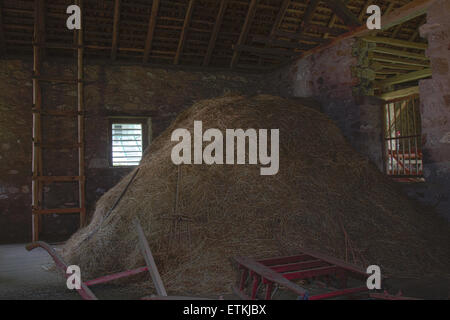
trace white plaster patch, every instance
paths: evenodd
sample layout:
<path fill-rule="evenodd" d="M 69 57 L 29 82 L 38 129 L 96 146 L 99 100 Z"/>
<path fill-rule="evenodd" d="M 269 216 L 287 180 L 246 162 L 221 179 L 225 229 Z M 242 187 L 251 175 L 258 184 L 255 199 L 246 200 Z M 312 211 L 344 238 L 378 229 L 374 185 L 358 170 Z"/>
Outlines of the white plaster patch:
<path fill-rule="evenodd" d="M 440 140 L 439 142 L 442 143 L 446 144 L 450 144 L 450 132 L 447 132 Z"/>

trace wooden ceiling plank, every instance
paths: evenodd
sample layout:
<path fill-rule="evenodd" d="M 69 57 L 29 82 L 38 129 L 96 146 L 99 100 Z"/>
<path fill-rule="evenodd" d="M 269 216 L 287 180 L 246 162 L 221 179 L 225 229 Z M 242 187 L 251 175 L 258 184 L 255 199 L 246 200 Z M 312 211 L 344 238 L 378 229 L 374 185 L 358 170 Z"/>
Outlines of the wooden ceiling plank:
<path fill-rule="evenodd" d="M 245 21 L 239 37 L 238 41 L 235 46 L 238 46 L 243 45 L 247 39 L 248 34 L 249 30 L 254 18 L 256 10 L 257 5 L 259 1 L 260 0 L 251 0 L 247 13 Z M 240 51 L 238 50 L 234 50 L 230 65 L 231 69 L 235 67 L 239 59 L 240 55 Z"/>
<path fill-rule="evenodd" d="M 203 62 L 203 66 L 208 66 L 210 62 L 212 54 L 214 50 L 218 35 L 222 25 L 223 19 L 229 0 L 221 0 L 219 11 L 217 15 L 215 24 L 211 36 L 208 46 L 207 52 Z"/>
<path fill-rule="evenodd" d="M 323 43 L 328 42 L 328 40 L 318 37 L 317 38 L 315 37 L 304 35 L 300 35 L 297 33 L 281 31 L 277 30 L 275 34 L 279 37 L 297 40 L 307 42 L 312 42 Z"/>
<path fill-rule="evenodd" d="M 401 58 L 391 55 L 382 55 L 374 53 L 369 53 L 370 57 L 371 60 L 375 61 L 392 63 L 397 64 L 408 65 L 408 66 L 429 67 L 430 63 L 426 61 L 421 61 L 413 60 L 405 58 Z"/>
<path fill-rule="evenodd" d="M 423 54 L 419 54 L 413 53 L 406 51 L 399 50 L 382 47 L 376 46 L 378 47 L 369 48 L 369 52 L 375 52 L 379 53 L 392 55 L 398 57 L 402 57 L 419 60 L 429 60 L 429 58 Z"/>
<path fill-rule="evenodd" d="M 380 44 L 385 44 L 397 47 L 414 49 L 425 50 L 428 48 L 428 44 L 424 43 L 415 42 L 396 39 L 384 37 L 368 36 L 364 37 L 362 37 L 363 40 L 367 42 L 375 43 Z"/>
<path fill-rule="evenodd" d="M 326 0 L 325 2 L 333 11 L 344 23 L 346 25 L 350 27 L 356 27 L 361 25 L 361 24 L 356 16 L 349 10 L 345 3 L 341 0 Z"/>
<path fill-rule="evenodd" d="M 365 17 L 367 13 L 367 9 L 372 2 L 372 0 L 367 0 L 364 5 L 364 6 L 360 12 L 359 17 L 358 15 L 358 20 L 361 21 L 362 21 L 364 17 Z"/>
<path fill-rule="evenodd" d="M 114 13 L 113 32 L 112 45 L 111 58 L 113 61 L 116 60 L 117 56 L 118 40 L 119 28 L 120 16 L 121 0 L 115 0 L 114 9 Z"/>
<path fill-rule="evenodd" d="M 287 48 L 293 49 L 308 50 L 314 47 L 315 45 L 301 43 L 299 42 L 293 42 L 284 40 L 272 39 L 268 37 L 255 35 L 257 36 L 252 36 L 252 41 L 256 43 L 260 43 L 268 45 L 273 45 L 278 47 Z"/>
<path fill-rule="evenodd" d="M 195 0 L 190 0 L 188 6 L 185 16 L 183 26 L 180 37 L 176 53 L 174 60 L 175 65 L 179 64 L 180 59 L 184 46 L 185 41 L 186 39 L 187 33 L 191 20 L 195 2 Z"/>
<path fill-rule="evenodd" d="M 432 74 L 431 68 L 427 68 L 422 70 L 412 72 L 394 77 L 388 79 L 379 83 L 379 87 L 384 87 L 392 85 L 404 83 L 408 82 L 422 79 L 430 77 Z"/>
<path fill-rule="evenodd" d="M 147 35 L 145 45 L 143 62 L 145 63 L 148 62 L 149 57 L 152 47 L 153 38 L 156 25 L 158 12 L 160 3 L 160 0 L 153 0 L 152 5 L 150 17 L 149 19 Z"/>

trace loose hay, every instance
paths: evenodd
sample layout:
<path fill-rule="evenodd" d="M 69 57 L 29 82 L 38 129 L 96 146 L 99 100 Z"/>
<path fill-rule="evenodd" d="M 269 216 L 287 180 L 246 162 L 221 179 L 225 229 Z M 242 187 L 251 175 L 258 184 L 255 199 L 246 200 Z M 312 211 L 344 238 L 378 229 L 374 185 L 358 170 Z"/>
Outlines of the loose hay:
<path fill-rule="evenodd" d="M 351 148 L 333 122 L 321 113 L 291 100 L 262 95 L 250 98 L 239 96 L 226 97 L 198 102 L 179 116 L 169 129 L 154 141 L 145 154 L 136 178 L 114 211 L 102 222 L 103 218 L 130 179 L 132 172 L 99 200 L 91 223 L 73 236 L 65 246 L 63 255 L 69 263 L 79 265 L 85 278 L 102 275 L 144 265 L 132 222 L 134 215 L 139 218 L 169 294 L 218 294 L 229 292 L 236 276 L 228 258 L 236 255 L 263 257 L 293 254 L 301 247 L 311 248 L 366 267 L 370 264 L 380 265 L 385 275 L 405 277 L 420 277 L 426 273 L 448 275 L 448 224 L 422 210 L 399 193 L 394 184 L 363 157 Z M 177 183 L 178 169 L 171 161 L 171 150 L 175 143 L 170 141 L 171 132 L 177 128 L 186 128 L 193 132 L 193 120 L 203 120 L 203 129 L 217 128 L 223 131 L 228 128 L 280 129 L 280 172 L 274 176 L 260 176 L 259 166 L 243 165 L 183 165 L 178 206 L 178 213 L 189 217 L 191 244 L 185 235 L 179 233 L 180 240 L 168 245 L 174 234 L 170 232 Z"/>

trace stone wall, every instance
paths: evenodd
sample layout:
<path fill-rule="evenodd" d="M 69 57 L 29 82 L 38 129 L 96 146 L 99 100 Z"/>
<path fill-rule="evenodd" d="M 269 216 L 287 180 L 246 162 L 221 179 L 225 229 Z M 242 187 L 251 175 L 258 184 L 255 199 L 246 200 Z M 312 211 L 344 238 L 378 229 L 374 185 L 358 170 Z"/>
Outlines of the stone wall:
<path fill-rule="evenodd" d="M 419 187 L 410 188 L 409 192 L 424 203 L 435 207 L 438 212 L 450 219 L 450 21 L 449 17 L 450 7 L 450 0 L 439 0 L 428 9 L 427 16 L 427 23 L 421 27 L 421 36 L 428 39 L 428 49 L 426 53 L 431 60 L 432 70 L 432 79 L 424 80 L 419 83 L 421 101 L 422 133 L 424 161 L 424 176 L 426 180 L 426 184 Z"/>
<path fill-rule="evenodd" d="M 357 58 L 352 55 L 352 50 L 356 40 L 350 39 L 341 42 L 334 47 L 307 57 L 281 69 L 273 75 L 273 87 L 277 87 L 279 92 L 286 96 L 293 97 L 309 97 L 318 100 L 322 106 L 322 111 L 335 121 L 345 136 L 355 149 L 368 157 L 379 169 L 383 171 L 382 146 L 382 120 L 381 115 L 382 101 L 376 98 L 367 97 L 356 99 L 353 94 L 353 88 L 360 82 L 352 73 L 353 67 L 357 65 Z"/>
<path fill-rule="evenodd" d="M 136 116 L 151 117 L 152 134 L 155 138 L 168 126 L 178 113 L 191 105 L 197 100 L 216 97 L 228 93 L 254 94 L 267 91 L 263 86 L 263 75 L 246 75 L 227 72 L 206 72 L 153 68 L 129 65 L 86 65 L 85 79 L 90 81 L 85 88 L 85 98 L 87 114 L 86 123 L 86 148 L 87 204 L 88 212 L 91 214 L 97 199 L 129 172 L 128 168 L 111 168 L 109 161 L 109 140 L 108 136 L 109 116 L 131 115 Z M 29 61 L 15 60 L 0 60 L 0 242 L 29 241 L 31 234 L 31 173 L 32 91 L 31 74 L 32 66 Z M 47 150 L 44 157 L 45 173 L 51 175 L 77 175 L 77 150 Z M 44 86 L 44 108 L 59 110 L 74 110 L 76 103 L 76 94 L 73 85 L 60 85 Z M 78 215 L 68 216 L 55 216 L 44 216 L 43 227 L 44 239 L 59 240 L 64 239 L 78 228 Z M 54 118 L 45 122 L 44 138 L 46 142 L 76 142 L 76 119 Z M 76 205 L 78 198 L 76 184 L 62 184 L 46 185 L 44 195 L 46 203 L 51 207 L 71 206 Z M 48 74 L 63 77 L 73 77 L 73 70 L 68 67 L 72 62 L 65 61 L 60 63 L 45 64 L 43 68 Z"/>
<path fill-rule="evenodd" d="M 357 66 L 358 60 L 352 54 L 352 48 L 356 45 L 354 38 L 339 43 L 334 47 L 307 57 L 283 68 L 273 75 L 274 86 L 285 96 L 316 98 L 322 104 L 322 111 L 329 115 L 341 129 L 344 135 L 357 151 L 366 156 L 383 172 L 382 109 L 383 101 L 373 97 L 355 98 L 352 90 L 359 83 L 352 73 L 353 66 Z M 424 169 L 425 183 L 398 184 L 408 196 L 433 209 L 438 213 L 450 219 L 450 21 L 447 14 L 450 10 L 450 0 L 438 0 L 427 12 L 427 24 L 422 27 L 420 34 L 428 39 L 429 47 L 427 52 L 432 64 L 432 79 L 420 81 L 420 91 L 424 160 Z"/>

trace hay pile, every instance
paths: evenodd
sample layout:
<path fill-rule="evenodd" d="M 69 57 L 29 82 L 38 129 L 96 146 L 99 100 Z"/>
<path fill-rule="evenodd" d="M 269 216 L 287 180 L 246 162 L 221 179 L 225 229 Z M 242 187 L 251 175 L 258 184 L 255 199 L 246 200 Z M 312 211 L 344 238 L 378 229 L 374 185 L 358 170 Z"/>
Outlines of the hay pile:
<path fill-rule="evenodd" d="M 94 216 L 89 226 L 75 234 L 64 247 L 63 255 L 69 262 L 80 266 L 85 278 L 120 271 L 145 264 L 137 244 L 137 237 L 132 221 L 134 216 L 139 217 L 169 294 L 212 294 L 229 292 L 236 276 L 228 258 L 237 255 L 267 257 L 292 254 L 302 247 L 314 249 L 363 266 L 378 264 L 386 276 L 421 277 L 425 272 L 448 273 L 448 225 L 418 209 L 397 191 L 394 185 L 363 157 L 352 150 L 334 123 L 321 113 L 291 100 L 262 95 L 250 98 L 234 96 L 199 102 L 179 116 L 172 126 L 153 142 L 145 154 L 136 178 L 112 214 L 102 223 L 103 218 L 128 182 L 132 173 L 103 196 L 98 202 Z M 192 131 L 194 120 L 203 120 L 203 131 L 209 128 L 227 129 L 242 128 L 280 129 L 280 172 L 274 176 L 261 176 L 258 165 L 182 165 L 179 189 L 178 213 L 189 217 L 191 245 L 186 234 L 175 232 L 171 228 L 178 173 L 178 167 L 172 164 L 170 154 L 175 143 L 170 141 L 172 130 L 184 127 Z M 84 239 L 101 225 L 99 229 L 88 240 Z"/>

